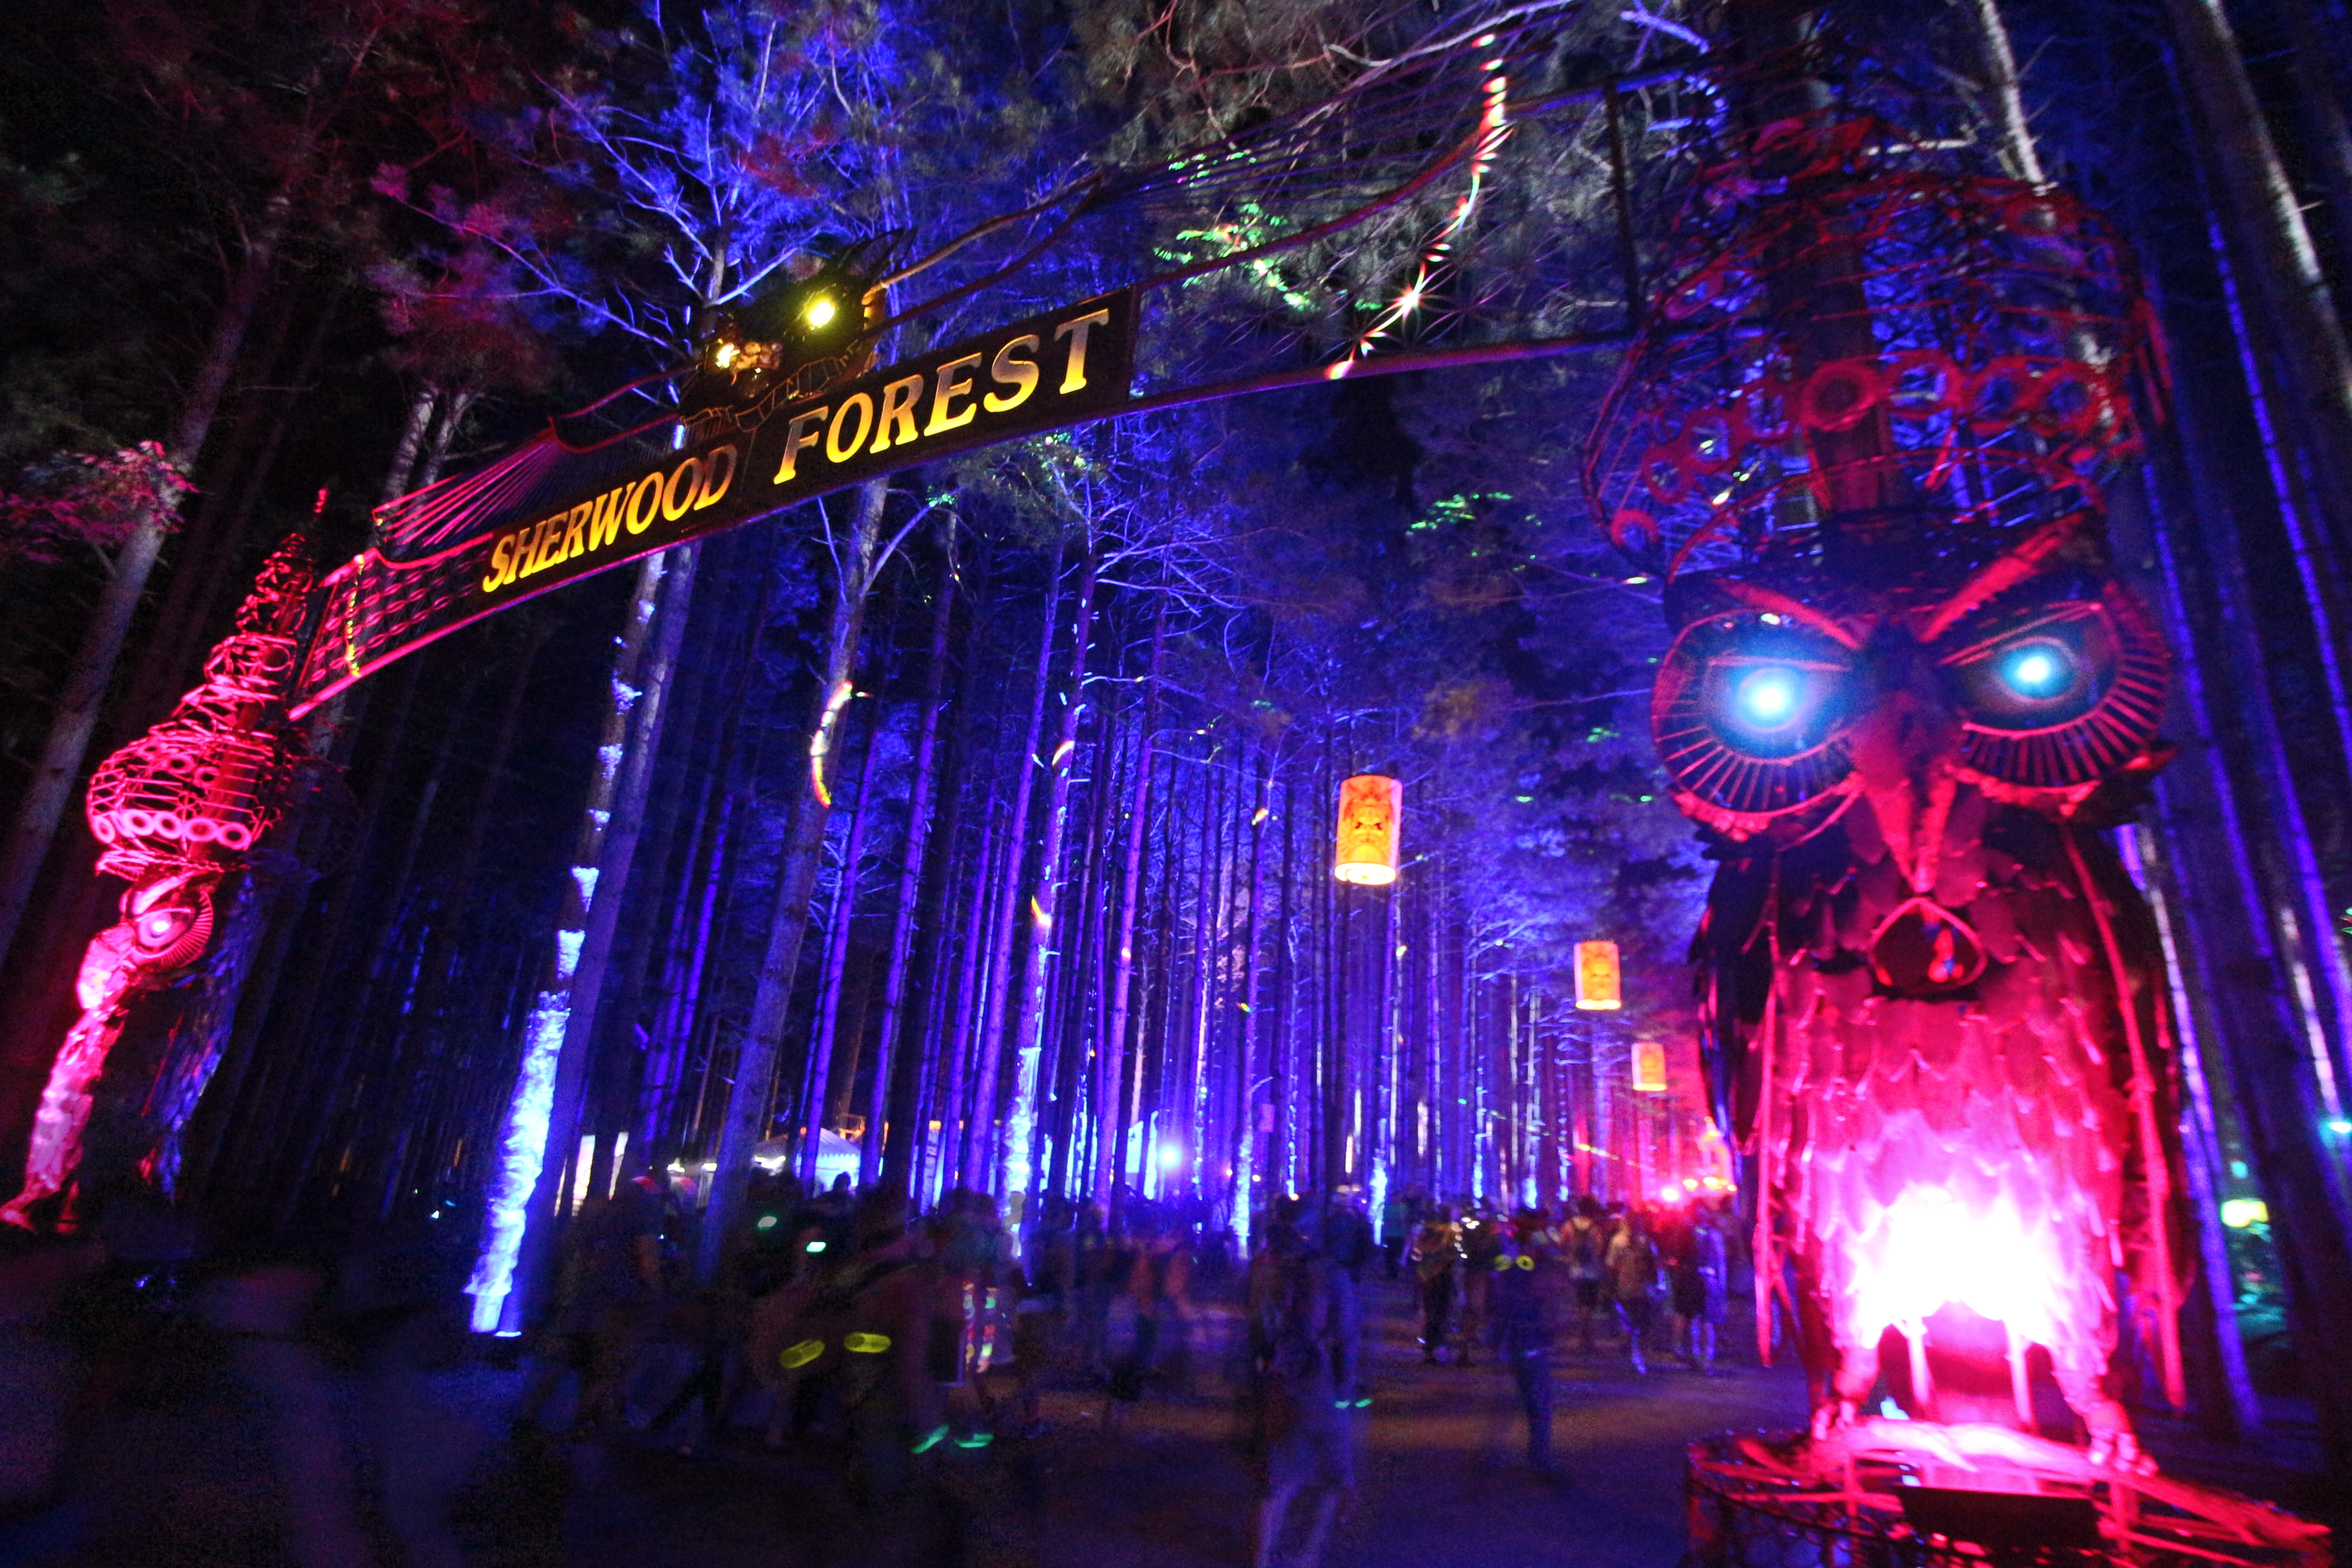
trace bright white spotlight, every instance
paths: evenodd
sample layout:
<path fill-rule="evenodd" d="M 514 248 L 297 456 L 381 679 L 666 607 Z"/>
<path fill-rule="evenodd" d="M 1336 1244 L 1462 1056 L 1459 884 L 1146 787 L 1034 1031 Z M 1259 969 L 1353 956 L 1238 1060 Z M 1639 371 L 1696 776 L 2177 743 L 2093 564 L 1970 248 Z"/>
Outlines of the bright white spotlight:
<path fill-rule="evenodd" d="M 1740 716 L 1750 723 L 1773 728 L 1787 721 L 1796 713 L 1800 697 L 1799 677 L 1792 671 L 1780 667 L 1768 667 L 1757 669 L 1741 679 L 1735 689 L 1734 701 Z"/>

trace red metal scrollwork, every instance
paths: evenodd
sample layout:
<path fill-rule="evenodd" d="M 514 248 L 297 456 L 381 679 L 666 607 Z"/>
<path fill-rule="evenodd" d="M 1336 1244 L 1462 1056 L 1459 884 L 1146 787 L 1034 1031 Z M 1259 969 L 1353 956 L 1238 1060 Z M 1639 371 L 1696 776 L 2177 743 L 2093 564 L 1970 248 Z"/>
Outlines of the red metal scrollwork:
<path fill-rule="evenodd" d="M 215 929 L 215 896 L 224 879 L 246 869 L 280 817 L 305 750 L 283 720 L 314 578 L 308 545 L 297 536 L 272 554 L 236 616 L 236 631 L 211 650 L 202 684 L 186 694 L 164 721 L 105 760 L 94 773 L 86 802 L 87 819 L 102 847 L 97 869 L 129 880 L 118 923 L 96 934 L 86 950 L 76 985 L 82 1010 L 55 1058 L 36 1117 L 23 1189 L 0 1210 L 0 1222 L 30 1227 L 34 1206 L 67 1188 L 79 1163 L 93 1088 L 137 998 L 186 978 L 207 955 Z"/>

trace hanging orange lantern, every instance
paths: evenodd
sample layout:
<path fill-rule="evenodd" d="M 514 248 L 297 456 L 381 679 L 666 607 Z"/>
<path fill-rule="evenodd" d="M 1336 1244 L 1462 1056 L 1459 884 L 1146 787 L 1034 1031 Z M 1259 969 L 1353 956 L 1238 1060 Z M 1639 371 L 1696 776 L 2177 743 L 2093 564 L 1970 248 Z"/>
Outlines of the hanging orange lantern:
<path fill-rule="evenodd" d="M 1612 942 L 1600 940 L 1580 942 L 1576 945 L 1575 984 L 1577 1008 L 1587 1010 L 1616 1010 L 1622 1007 L 1621 974 L 1618 946 Z"/>
<path fill-rule="evenodd" d="M 1381 887 L 1393 883 L 1397 876 L 1402 810 L 1402 784 L 1392 777 L 1365 773 L 1345 779 L 1340 787 L 1334 874 L 1339 880 L 1360 886 Z"/>
<path fill-rule="evenodd" d="M 1639 1041 L 1634 1045 L 1633 1054 L 1633 1088 L 1637 1093 L 1664 1093 L 1668 1088 L 1665 1048 L 1662 1043 L 1654 1041 Z"/>

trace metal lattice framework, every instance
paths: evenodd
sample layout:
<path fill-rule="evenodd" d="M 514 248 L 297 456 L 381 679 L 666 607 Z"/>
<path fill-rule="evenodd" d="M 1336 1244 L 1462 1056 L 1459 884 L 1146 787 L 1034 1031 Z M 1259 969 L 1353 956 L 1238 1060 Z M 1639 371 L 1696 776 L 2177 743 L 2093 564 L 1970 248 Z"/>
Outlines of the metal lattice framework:
<path fill-rule="evenodd" d="M 1930 166 L 1895 129 L 1871 117 L 1826 115 L 1781 121 L 1704 174 L 1675 239 L 1653 319 L 1623 365 L 1588 460 L 1587 489 L 1614 543 L 1646 568 L 1670 576 L 1717 566 L 1784 565 L 1820 557 L 1825 518 L 1850 538 L 1932 525 L 1936 550 L 1993 554 L 2021 529 L 2099 505 L 2101 484 L 2140 449 L 2132 387 L 2149 364 L 2149 318 L 2123 244 L 2102 217 L 2061 190 Z"/>
<path fill-rule="evenodd" d="M 308 749 L 265 712 L 283 700 L 295 676 L 312 579 L 306 547 L 296 540 L 272 556 L 236 616 L 236 631 L 215 646 L 205 665 L 205 682 L 184 697 L 167 719 L 105 760 L 92 777 L 86 802 L 87 819 L 101 846 L 98 871 L 136 882 L 163 868 L 235 869 L 279 819 L 297 761 Z"/>
<path fill-rule="evenodd" d="M 1819 812 L 1853 794 L 1852 753 L 1830 701 L 1771 749 L 1740 743 L 1719 728 L 1727 648 L 1820 671 L 1822 691 L 1852 684 L 1860 634 L 1837 623 L 1841 584 L 1882 588 L 1896 578 L 1978 579 L 1959 599 L 1921 609 L 1940 667 L 1961 686 L 1979 679 L 1983 655 L 2037 610 L 2001 594 L 2102 531 L 2104 485 L 2142 448 L 2134 393 L 2158 364 L 2149 314 L 2126 250 L 2100 216 L 2060 190 L 1953 169 L 1869 114 L 1824 111 L 1775 122 L 1704 167 L 1673 241 L 1650 316 L 1607 399 L 1586 461 L 1586 491 L 1614 543 L 1646 571 L 1663 575 L 1686 613 L 1654 693 L 1654 731 L 1688 810 L 1740 837 L 1787 814 Z M 2077 629 L 2100 665 L 2101 700 L 2042 727 L 1969 724 L 1963 762 L 1991 792 L 2084 792 L 2147 749 L 2161 721 L 2169 655 L 2144 608 L 2110 581 L 2060 612 L 2095 622 Z"/>

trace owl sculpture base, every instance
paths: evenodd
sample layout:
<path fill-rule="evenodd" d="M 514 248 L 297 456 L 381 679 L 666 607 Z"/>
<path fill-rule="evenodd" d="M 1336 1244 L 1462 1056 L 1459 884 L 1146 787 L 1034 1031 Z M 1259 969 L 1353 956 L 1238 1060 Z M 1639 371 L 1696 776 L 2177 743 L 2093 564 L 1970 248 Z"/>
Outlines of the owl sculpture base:
<path fill-rule="evenodd" d="M 1852 1423 L 1826 1437 L 1727 1433 L 1693 1444 L 1685 1454 L 1690 1556 L 1694 1568 L 1777 1568 L 1792 1562 L 1907 1564 L 1928 1568 L 2004 1563 L 2059 1566 L 2130 1564 L 2135 1568 L 2326 1568 L 2333 1561 L 2329 1530 L 2237 1493 L 2095 1464 L 2079 1449 L 2023 1435 L 2000 1426 L 1870 1420 Z"/>

